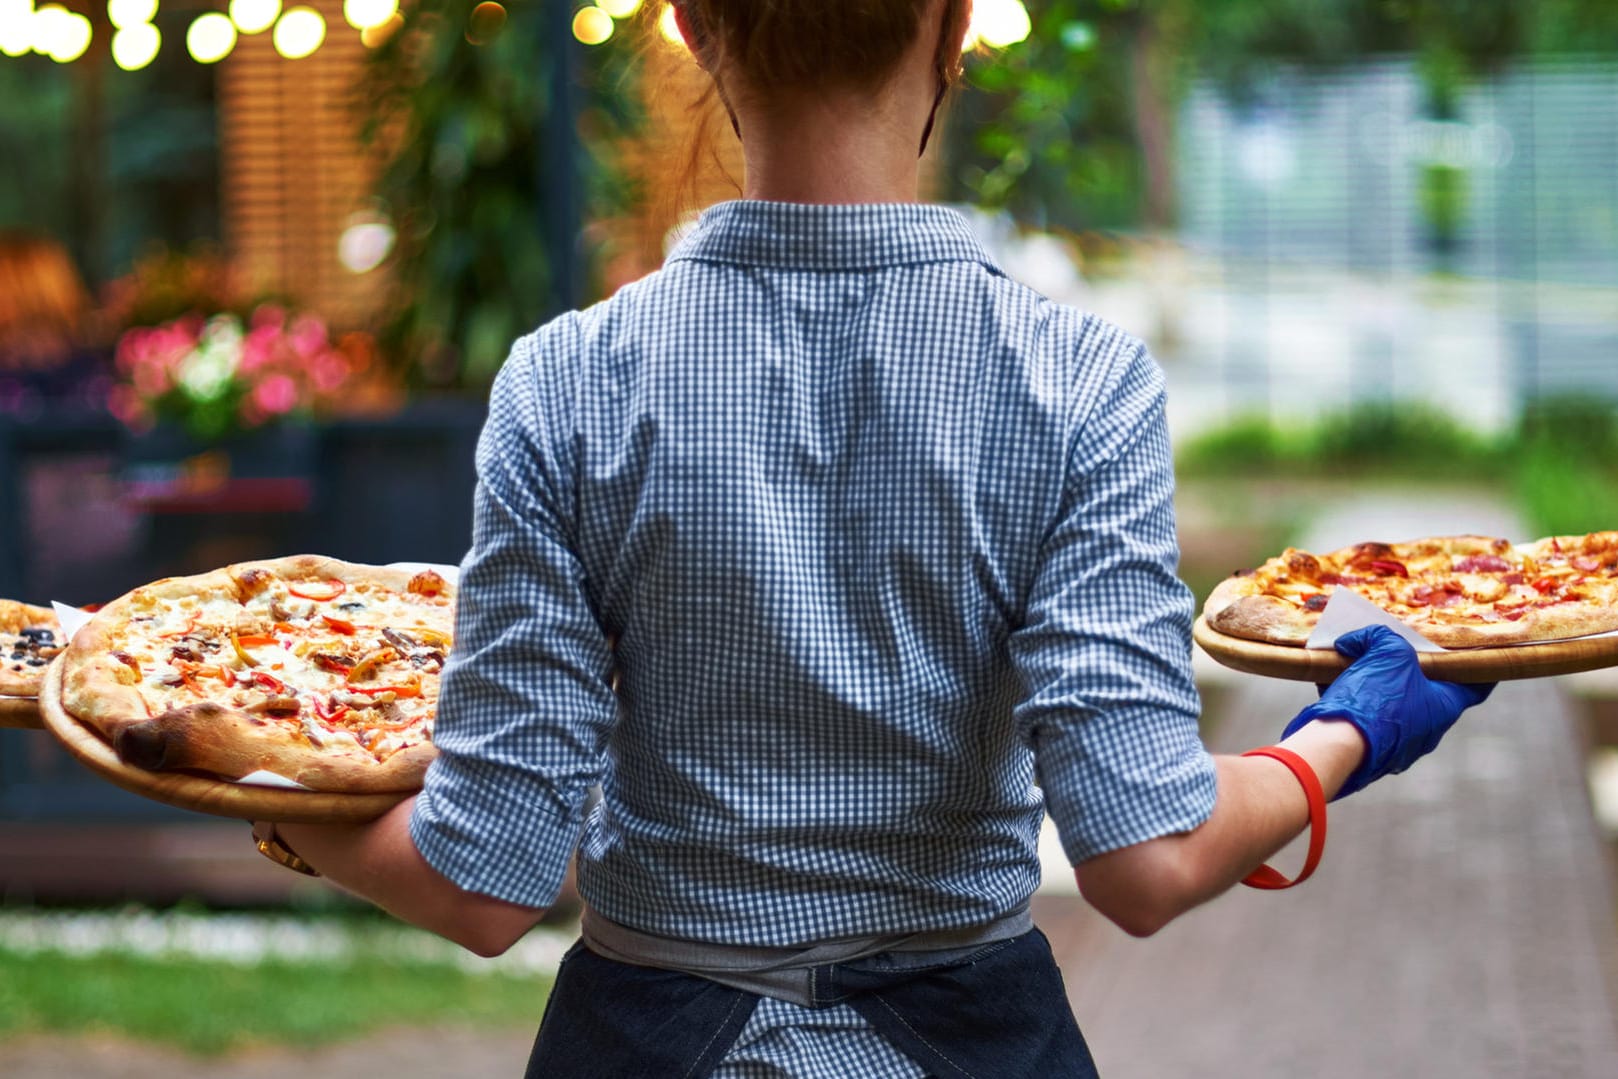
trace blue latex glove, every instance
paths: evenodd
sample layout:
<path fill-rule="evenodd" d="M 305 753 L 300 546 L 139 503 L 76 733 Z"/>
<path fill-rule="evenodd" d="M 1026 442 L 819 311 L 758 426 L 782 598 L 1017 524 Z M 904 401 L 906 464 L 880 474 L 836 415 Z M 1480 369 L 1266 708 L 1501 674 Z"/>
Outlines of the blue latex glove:
<path fill-rule="evenodd" d="M 1486 700 L 1495 684 L 1462 684 L 1429 680 L 1421 670 L 1413 646 L 1385 626 L 1369 626 L 1346 633 L 1334 642 L 1337 652 L 1356 661 L 1322 692 L 1320 699 L 1304 708 L 1286 727 L 1283 737 L 1289 736 L 1314 719 L 1344 719 L 1353 724 L 1366 740 L 1367 754 L 1359 768 L 1351 774 L 1333 800 L 1349 795 L 1383 776 L 1404 771 L 1420 757 L 1433 750 L 1464 709 Z"/>

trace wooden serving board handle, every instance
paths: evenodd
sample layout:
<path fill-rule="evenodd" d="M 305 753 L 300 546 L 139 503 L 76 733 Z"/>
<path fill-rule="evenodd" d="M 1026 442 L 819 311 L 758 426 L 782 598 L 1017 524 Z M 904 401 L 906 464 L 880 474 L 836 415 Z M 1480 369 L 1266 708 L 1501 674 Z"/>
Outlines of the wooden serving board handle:
<path fill-rule="evenodd" d="M 14 697 L 0 697 L 0 728 L 21 729 L 45 729 L 37 698 Z"/>
<path fill-rule="evenodd" d="M 1433 679 L 1467 683 L 1503 681 L 1556 676 L 1618 665 L 1618 636 L 1596 636 L 1539 644 L 1417 653 L 1422 670 Z M 1200 616 L 1193 626 L 1193 640 L 1217 662 L 1237 671 L 1269 677 L 1329 684 L 1349 663 L 1334 651 L 1283 646 L 1242 639 L 1215 631 Z"/>

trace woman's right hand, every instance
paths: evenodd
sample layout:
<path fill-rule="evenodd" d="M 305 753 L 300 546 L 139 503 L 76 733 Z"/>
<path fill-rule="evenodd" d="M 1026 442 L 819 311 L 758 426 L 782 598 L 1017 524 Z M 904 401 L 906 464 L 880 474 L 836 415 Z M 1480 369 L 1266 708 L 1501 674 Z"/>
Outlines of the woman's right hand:
<path fill-rule="evenodd" d="M 1430 680 L 1421 670 L 1413 646 L 1385 626 L 1369 626 L 1344 634 L 1334 643 L 1337 651 L 1355 662 L 1322 692 L 1320 699 L 1304 708 L 1286 727 L 1283 739 L 1314 720 L 1345 721 L 1356 727 L 1366 743 L 1365 759 L 1334 796 L 1341 799 L 1385 775 L 1405 771 L 1416 759 L 1432 751 L 1465 709 L 1486 700 L 1495 684 L 1463 684 Z"/>

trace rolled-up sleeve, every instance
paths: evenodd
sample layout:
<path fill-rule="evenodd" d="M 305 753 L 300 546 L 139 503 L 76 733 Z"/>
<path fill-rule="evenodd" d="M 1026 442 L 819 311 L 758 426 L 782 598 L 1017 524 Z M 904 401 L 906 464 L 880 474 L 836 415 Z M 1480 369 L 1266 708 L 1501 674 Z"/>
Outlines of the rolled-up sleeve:
<path fill-rule="evenodd" d="M 617 700 L 608 683 L 612 653 L 588 598 L 584 573 L 570 542 L 571 487 L 559 444 L 565 448 L 566 393 L 551 390 L 539 335 L 520 341 L 496 382 L 478 449 L 473 543 L 461 567 L 454 648 L 444 673 L 434 735 L 438 750 L 412 814 L 411 837 L 427 862 L 462 888 L 530 907 L 554 902 L 582 829 L 587 791 L 600 777 L 605 742 L 617 718 Z"/>
<path fill-rule="evenodd" d="M 1040 786 L 1068 858 L 1074 865 L 1104 852 L 1196 827 L 1212 813 L 1215 769 L 1197 731 L 1200 702 L 1190 668 L 1191 593 L 1177 577 L 1178 547 L 1174 521 L 1172 460 L 1164 412 L 1164 382 L 1159 368 L 1138 344 L 1120 354 L 1106 391 L 1077 423 L 1060 509 L 1048 535 L 1023 622 L 1011 638 L 1012 655 L 1025 689 L 1015 714 L 1020 734 L 1034 749 Z"/>

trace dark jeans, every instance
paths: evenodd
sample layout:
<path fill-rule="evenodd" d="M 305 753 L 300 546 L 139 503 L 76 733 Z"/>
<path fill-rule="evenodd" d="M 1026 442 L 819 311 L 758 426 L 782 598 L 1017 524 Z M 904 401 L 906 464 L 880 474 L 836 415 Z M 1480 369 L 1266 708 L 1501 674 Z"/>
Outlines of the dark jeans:
<path fill-rule="evenodd" d="M 816 1004 L 848 1003 L 887 1039 L 940 1079 L 1097 1079 L 1094 1063 L 1072 1013 L 1046 938 L 1036 929 L 1012 940 L 989 943 L 968 958 L 945 966 L 927 965 L 926 953 L 889 953 L 813 971 Z M 683 973 L 617 963 L 594 954 L 579 944 L 564 958 L 527 1068 L 527 1079 L 697 1079 L 713 1071 L 743 1028 L 759 997 Z"/>

